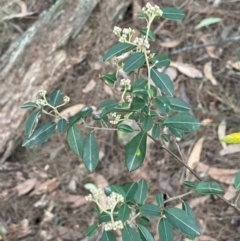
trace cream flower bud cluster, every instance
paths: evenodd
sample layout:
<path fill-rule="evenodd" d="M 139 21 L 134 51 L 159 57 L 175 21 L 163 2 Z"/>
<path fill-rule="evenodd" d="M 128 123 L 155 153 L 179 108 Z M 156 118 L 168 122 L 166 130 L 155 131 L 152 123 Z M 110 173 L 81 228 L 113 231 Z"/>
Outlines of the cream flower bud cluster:
<path fill-rule="evenodd" d="M 123 203 L 124 201 L 124 197 L 121 195 L 117 193 L 113 192 L 110 194 L 111 195 L 107 197 L 107 207 L 108 209 L 112 209 L 119 203 Z"/>
<path fill-rule="evenodd" d="M 126 28 L 122 29 L 119 27 L 115 26 L 113 32 L 113 33 L 119 37 L 119 41 L 122 42 L 126 42 L 128 37 L 129 39 L 129 41 L 131 37 L 135 32 L 136 31 L 130 28 Z"/>
<path fill-rule="evenodd" d="M 115 125 L 118 124 L 119 120 L 120 122 L 121 116 L 122 115 L 117 115 L 115 111 L 114 113 L 109 114 L 112 115 L 110 116 L 114 118 L 114 120 L 110 120 L 110 123 Z"/>
<path fill-rule="evenodd" d="M 143 13 L 144 13 L 149 16 L 153 15 L 156 16 L 162 16 L 163 13 L 161 9 L 157 5 L 153 6 L 148 2 L 145 7 L 142 8 Z"/>
<path fill-rule="evenodd" d="M 131 81 L 128 79 L 124 79 L 126 78 L 120 80 L 120 86 L 125 87 L 126 87 L 127 90 L 130 90 L 131 88 Z"/>
<path fill-rule="evenodd" d="M 147 49 L 149 49 L 150 45 L 148 40 L 144 38 L 142 38 L 136 37 L 134 41 L 134 42 L 137 46 L 137 52 L 143 52 Z"/>
<path fill-rule="evenodd" d="M 39 96 L 45 96 L 47 92 L 46 90 L 39 90 Z"/>
<path fill-rule="evenodd" d="M 40 106 L 45 106 L 47 104 L 45 100 L 41 99 L 37 99 L 36 102 L 37 105 Z"/>
<path fill-rule="evenodd" d="M 70 101 L 70 97 L 66 96 L 65 95 L 63 99 L 64 103 L 68 103 Z"/>
<path fill-rule="evenodd" d="M 89 191 L 93 194 L 89 194 L 88 196 L 85 196 L 85 199 L 88 201 L 98 200 L 100 195 L 104 194 L 102 193 L 104 192 L 100 189 L 92 189 Z"/>
<path fill-rule="evenodd" d="M 128 103 L 131 103 L 132 101 L 132 96 L 130 95 L 126 95 L 126 99 Z"/>
<path fill-rule="evenodd" d="M 121 220 L 117 221 L 114 221 L 116 222 L 110 223 L 110 222 L 105 224 L 104 227 L 105 231 L 113 230 L 122 229 L 123 229 L 124 226 Z"/>

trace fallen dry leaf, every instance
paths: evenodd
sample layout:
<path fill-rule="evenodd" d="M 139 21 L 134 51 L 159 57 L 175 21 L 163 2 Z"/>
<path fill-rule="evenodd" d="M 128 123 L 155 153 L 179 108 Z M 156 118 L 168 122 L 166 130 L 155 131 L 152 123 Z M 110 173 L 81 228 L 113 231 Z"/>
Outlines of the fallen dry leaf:
<path fill-rule="evenodd" d="M 196 143 L 194 146 L 190 155 L 187 162 L 189 167 L 192 169 L 194 169 L 196 165 L 200 160 L 200 156 L 202 151 L 202 146 L 205 138 L 203 137 L 201 137 Z M 188 180 L 190 176 L 190 174 L 189 170 L 186 170 L 186 179 Z"/>
<path fill-rule="evenodd" d="M 230 67 L 238 71 L 240 71 L 240 61 L 232 62 L 233 61 L 228 61 L 227 64 L 228 69 Z"/>
<path fill-rule="evenodd" d="M 109 86 L 105 85 L 104 86 L 104 90 L 109 96 L 113 97 L 113 92 L 111 88 Z"/>
<path fill-rule="evenodd" d="M 11 224 L 8 226 L 8 230 L 7 239 L 9 241 L 13 241 L 24 238 L 25 237 L 31 233 L 31 230 L 29 226 L 29 221 L 27 219 L 23 219 L 20 223 L 16 224 Z"/>
<path fill-rule="evenodd" d="M 212 167 L 203 163 L 199 162 L 195 168 L 196 172 L 202 172 L 207 174 L 212 178 L 220 182 L 228 184 L 233 184 L 234 182 L 234 180 L 236 173 L 240 170 L 236 169 L 228 169 L 218 168 Z"/>
<path fill-rule="evenodd" d="M 60 182 L 55 178 L 48 180 L 43 183 L 42 183 L 38 185 L 37 184 L 33 193 L 34 194 L 38 195 L 41 194 L 46 193 L 50 193 L 54 191 L 60 184 Z"/>
<path fill-rule="evenodd" d="M 198 241 L 218 241 L 218 240 L 209 236 L 203 235 L 199 236 L 201 237 L 197 237 L 193 240 Z"/>
<path fill-rule="evenodd" d="M 212 70 L 212 64 L 211 62 L 207 62 L 204 66 L 204 74 L 207 79 L 211 81 L 212 84 L 216 86 L 217 84 L 218 86 L 218 83 L 214 76 L 213 77 Z"/>
<path fill-rule="evenodd" d="M 227 200 L 228 200 L 228 201 L 233 199 L 236 195 L 237 194 L 237 190 L 232 186 L 234 185 L 230 185 L 225 193 L 223 197 Z"/>
<path fill-rule="evenodd" d="M 177 77 L 177 72 L 176 68 L 171 67 L 167 67 L 164 71 L 164 73 L 168 75 L 173 82 Z"/>
<path fill-rule="evenodd" d="M 160 43 L 160 46 L 167 48 L 172 48 L 176 47 L 181 44 L 181 41 L 179 40 L 171 40 L 169 41 Z"/>
<path fill-rule="evenodd" d="M 34 188 L 36 183 L 36 179 L 29 179 L 17 185 L 14 189 L 18 192 L 18 196 L 20 196 L 24 195 L 28 193 Z"/>
<path fill-rule="evenodd" d="M 171 61 L 170 66 L 175 67 L 179 71 L 185 75 L 191 78 L 202 78 L 203 76 L 201 71 L 197 69 L 192 65 L 178 62 L 172 62 Z"/>
<path fill-rule="evenodd" d="M 64 118 L 68 118 L 75 115 L 76 114 L 83 108 L 86 106 L 83 104 L 77 104 L 75 105 L 74 105 L 65 109 L 61 112 L 60 111 L 60 115 L 64 117 Z"/>
<path fill-rule="evenodd" d="M 218 137 L 220 141 L 223 148 L 225 149 L 227 146 L 227 144 L 221 140 L 226 136 L 226 120 L 222 120 L 219 125 L 218 128 Z"/>
<path fill-rule="evenodd" d="M 225 148 L 220 151 L 219 154 L 222 156 L 230 154 L 232 154 L 240 152 L 240 144 L 231 144 L 233 145 L 229 145 Z"/>
<path fill-rule="evenodd" d="M 86 202 L 87 204 L 86 198 L 85 200 L 85 196 L 80 195 L 64 194 L 64 202 L 66 202 L 71 203 L 71 207 L 74 208 L 79 207 L 85 204 Z"/>
<path fill-rule="evenodd" d="M 218 57 L 215 53 L 216 48 L 214 47 L 216 46 L 207 46 L 206 49 L 207 52 L 210 57 L 215 59 L 219 59 L 219 55 Z M 209 44 L 210 41 L 209 41 L 207 37 L 203 35 L 200 39 L 204 44 Z"/>
<path fill-rule="evenodd" d="M 94 89 L 96 85 L 96 84 L 95 80 L 91 79 L 87 85 L 86 84 L 85 88 L 82 89 L 83 94 L 84 93 L 88 93 Z"/>
<path fill-rule="evenodd" d="M 202 119 L 201 124 L 205 126 L 212 123 L 213 121 L 213 119 L 207 118 L 203 120 Z"/>
<path fill-rule="evenodd" d="M 205 201 L 210 197 L 208 196 L 204 196 L 196 198 L 190 200 L 189 202 L 188 200 L 188 204 L 189 204 L 191 208 L 194 208 L 200 205 L 205 203 Z M 175 206 L 177 208 L 182 208 L 182 203 L 180 203 Z"/>

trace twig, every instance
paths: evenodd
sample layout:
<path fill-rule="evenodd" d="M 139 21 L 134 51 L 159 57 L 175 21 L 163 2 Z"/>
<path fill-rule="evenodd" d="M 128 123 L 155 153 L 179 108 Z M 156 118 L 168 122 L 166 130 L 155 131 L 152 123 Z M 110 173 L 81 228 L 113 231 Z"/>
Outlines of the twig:
<path fill-rule="evenodd" d="M 224 39 L 220 39 L 209 43 L 207 44 L 203 44 L 188 46 L 186 46 L 180 49 L 178 49 L 169 53 L 170 56 L 174 55 L 187 51 L 191 51 L 197 49 L 206 47 L 210 46 L 219 45 L 223 44 L 227 42 L 239 41 L 240 39 L 240 35 L 239 35 L 237 36 L 236 36 Z"/>
<path fill-rule="evenodd" d="M 180 159 L 180 158 L 167 148 L 161 144 L 161 142 L 155 139 L 149 134 L 148 133 L 148 137 L 154 141 L 155 143 L 159 144 L 159 146 L 170 154 L 183 165 L 200 181 L 202 181 L 202 180 L 188 165 L 185 161 Z M 238 212 L 240 213 L 240 209 L 238 207 L 231 203 L 223 197 L 217 194 L 215 195 L 220 198 L 223 201 L 233 208 Z"/>

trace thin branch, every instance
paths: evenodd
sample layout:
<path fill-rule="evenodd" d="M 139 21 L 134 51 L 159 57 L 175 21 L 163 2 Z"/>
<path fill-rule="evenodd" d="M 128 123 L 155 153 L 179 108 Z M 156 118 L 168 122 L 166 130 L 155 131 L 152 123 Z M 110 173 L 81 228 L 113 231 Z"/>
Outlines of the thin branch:
<path fill-rule="evenodd" d="M 197 49 L 206 47 L 211 46 L 219 45 L 223 44 L 227 42 L 231 42 L 238 41 L 240 40 L 240 35 L 236 36 L 224 39 L 221 39 L 211 42 L 207 44 L 203 44 L 188 46 L 186 46 L 180 49 L 178 49 L 169 53 L 170 56 L 182 53 L 182 52 L 195 50 Z"/>
<path fill-rule="evenodd" d="M 180 159 L 180 158 L 167 148 L 166 147 L 162 145 L 160 141 L 156 140 L 149 134 L 148 133 L 148 137 L 154 141 L 155 143 L 159 144 L 159 146 L 170 154 L 183 165 L 200 181 L 204 181 L 192 170 L 193 169 L 189 167 L 185 161 Z M 218 197 L 223 201 L 233 208 L 238 212 L 240 213 L 240 209 L 234 204 L 233 204 L 227 200 L 223 197 L 219 195 L 216 194 L 217 198 Z"/>

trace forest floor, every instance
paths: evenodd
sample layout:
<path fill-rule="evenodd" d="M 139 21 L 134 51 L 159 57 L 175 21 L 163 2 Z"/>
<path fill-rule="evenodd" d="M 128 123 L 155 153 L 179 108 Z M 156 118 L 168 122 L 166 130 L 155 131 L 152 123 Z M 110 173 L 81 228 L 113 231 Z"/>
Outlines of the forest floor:
<path fill-rule="evenodd" d="M 169 74 L 175 85 L 176 96 L 187 102 L 191 107 L 192 113 L 203 123 L 197 132 L 188 134 L 178 142 L 184 159 L 204 179 L 213 179 L 219 182 L 224 190 L 224 197 L 232 203 L 238 195 L 233 188 L 234 175 L 240 168 L 240 145 L 226 145 L 220 141 L 227 134 L 240 130 L 240 1 L 222 0 L 196 0 L 192 1 L 174 0 L 153 0 L 149 2 L 162 6 L 172 6 L 181 8 L 186 14 L 184 21 L 155 21 L 152 28 L 156 35 L 156 40 L 152 48 L 157 52 L 169 55 L 172 62 L 165 72 Z M 18 166 L 17 170 L 6 172 L 0 172 L 0 235 L 2 226 L 8 231 L 7 240 L 24 240 L 29 241 L 52 240 L 56 241 L 99 240 L 99 232 L 92 240 L 84 237 L 86 228 L 95 222 L 97 217 L 93 215 L 93 204 L 85 202 L 84 196 L 88 195 L 88 191 L 83 186 L 88 183 L 93 183 L 101 189 L 111 184 L 122 184 L 129 181 L 137 181 L 143 178 L 148 182 L 149 190 L 148 201 L 153 201 L 156 192 L 165 193 L 170 197 L 188 191 L 181 183 L 186 180 L 196 181 L 175 158 L 160 149 L 155 143 L 149 142 L 146 159 L 143 166 L 135 172 L 128 174 L 124 161 L 125 146 L 121 145 L 115 132 L 99 131 L 97 135 L 101 154 L 101 159 L 95 173 L 91 174 L 86 171 L 81 159 L 74 155 L 68 147 L 65 136 L 55 135 L 40 147 L 26 149 L 19 146 L 6 163 L 10 166 Z M 94 29 L 89 39 L 91 46 L 86 47 L 87 57 L 84 61 L 67 70 L 63 78 L 49 90 L 60 89 L 72 99 L 69 106 L 73 112 L 89 105 L 96 107 L 102 100 L 114 98 L 114 93 L 108 88 L 103 86 L 99 76 L 112 70 L 110 63 L 103 63 L 101 57 L 106 50 L 116 42 L 116 38 L 111 32 L 112 26 L 106 24 L 105 16 L 110 13 L 105 13 L 97 7 L 94 11 L 91 20 Z M 240 241 L 240 214 L 214 195 L 207 196 L 191 195 L 183 198 L 192 206 L 203 235 L 195 240 L 199 241 Z M 9 15 L 9 21 L 0 21 L 0 57 L 6 51 L 10 44 L 37 20 L 38 13 L 28 16 L 27 12 L 40 13 L 49 9 L 54 1 L 21 0 L 15 1 L 0 0 L 0 20 Z M 140 0 L 132 2 L 118 26 L 140 29 L 142 23 L 134 15 L 137 4 L 143 6 Z M 194 28 L 205 18 L 220 18 L 216 23 L 196 29 Z M 180 155 L 172 142 L 168 146 L 175 154 Z M 180 233 L 176 231 L 175 240 L 186 240 Z M 152 225 L 151 229 L 157 239 L 156 225 Z M 13 15 L 21 12 L 23 17 L 16 19 Z M 75 51 L 73 43 L 68 49 Z M 180 201 L 175 201 L 172 205 L 179 205 Z M 85 135 L 89 130 L 83 130 Z M 3 12 L 3 7 L 8 10 Z"/>

